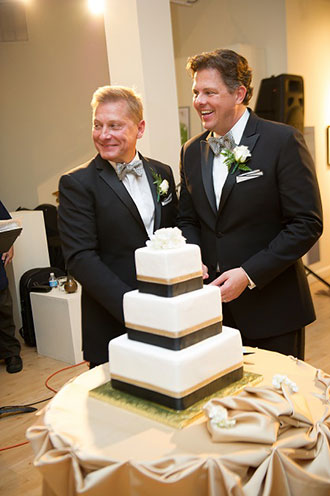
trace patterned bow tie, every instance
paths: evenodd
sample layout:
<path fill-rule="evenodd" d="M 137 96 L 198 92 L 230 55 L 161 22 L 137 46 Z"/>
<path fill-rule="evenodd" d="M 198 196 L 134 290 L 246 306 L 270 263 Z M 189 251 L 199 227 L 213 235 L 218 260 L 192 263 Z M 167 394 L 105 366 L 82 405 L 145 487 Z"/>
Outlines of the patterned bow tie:
<path fill-rule="evenodd" d="M 134 160 L 134 161 L 128 164 L 124 163 L 117 163 L 116 166 L 116 172 L 120 181 L 124 181 L 123 180 L 128 173 L 133 173 L 138 177 L 142 176 L 143 170 L 143 164 L 141 160 Z"/>
<path fill-rule="evenodd" d="M 220 155 L 222 149 L 228 149 L 232 150 L 234 149 L 236 145 L 232 135 L 230 131 L 229 133 L 222 137 L 212 137 L 208 138 L 208 142 L 213 152 L 216 156 Z"/>

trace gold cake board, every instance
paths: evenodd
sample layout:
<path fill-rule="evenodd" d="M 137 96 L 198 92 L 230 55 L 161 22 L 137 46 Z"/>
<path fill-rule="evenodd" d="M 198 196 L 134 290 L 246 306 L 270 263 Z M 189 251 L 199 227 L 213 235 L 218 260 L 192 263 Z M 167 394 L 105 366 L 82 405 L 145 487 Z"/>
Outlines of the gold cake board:
<path fill-rule="evenodd" d="M 179 411 L 171 409 L 165 406 L 146 400 L 121 391 L 113 389 L 110 381 L 88 392 L 91 396 L 120 408 L 136 413 L 167 425 L 174 428 L 181 429 L 185 427 L 203 415 L 203 407 L 209 399 L 216 397 L 223 397 L 237 394 L 243 390 L 245 386 L 254 386 L 262 381 L 263 376 L 255 373 L 244 371 L 243 376 L 240 380 L 233 383 L 223 388 L 184 410 Z"/>

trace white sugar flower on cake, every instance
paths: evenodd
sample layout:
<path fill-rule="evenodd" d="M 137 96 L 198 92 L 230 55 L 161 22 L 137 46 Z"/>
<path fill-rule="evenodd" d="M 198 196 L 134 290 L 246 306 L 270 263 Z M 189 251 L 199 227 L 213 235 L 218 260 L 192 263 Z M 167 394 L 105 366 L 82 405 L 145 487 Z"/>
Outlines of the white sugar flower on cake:
<path fill-rule="evenodd" d="M 155 250 L 159 250 L 180 248 L 185 246 L 186 242 L 185 238 L 184 238 L 180 229 L 176 227 L 172 228 L 162 228 L 156 231 L 146 243 L 147 247 Z"/>

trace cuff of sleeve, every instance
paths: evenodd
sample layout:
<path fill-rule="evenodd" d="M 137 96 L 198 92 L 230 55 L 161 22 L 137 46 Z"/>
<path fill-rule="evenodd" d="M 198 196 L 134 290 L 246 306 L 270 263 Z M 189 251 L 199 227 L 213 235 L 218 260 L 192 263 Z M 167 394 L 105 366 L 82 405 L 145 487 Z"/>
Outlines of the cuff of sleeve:
<path fill-rule="evenodd" d="M 255 288 L 256 286 L 255 284 L 251 279 L 244 269 L 241 266 L 241 268 L 245 274 L 248 279 L 249 282 L 248 287 L 251 290 Z"/>

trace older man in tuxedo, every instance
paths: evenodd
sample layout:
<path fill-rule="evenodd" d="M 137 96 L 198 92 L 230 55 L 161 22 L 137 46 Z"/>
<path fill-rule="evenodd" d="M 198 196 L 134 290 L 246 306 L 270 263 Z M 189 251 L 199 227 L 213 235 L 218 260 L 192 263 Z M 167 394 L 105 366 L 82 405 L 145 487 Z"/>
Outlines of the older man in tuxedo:
<path fill-rule="evenodd" d="M 322 215 L 320 198 L 313 162 L 300 132 L 292 127 L 258 118 L 247 106 L 252 94 L 251 71 L 245 58 L 230 50 L 220 49 L 191 57 L 187 65 L 193 77 L 193 103 L 206 131 L 186 142 L 181 151 L 181 191 L 179 203 L 179 226 L 190 243 L 199 243 L 211 283 L 220 286 L 223 305 L 224 323 L 241 331 L 243 344 L 261 347 L 304 358 L 304 327 L 316 318 L 301 257 L 311 248 L 322 233 Z"/>
<path fill-rule="evenodd" d="M 154 231 L 162 227 L 174 226 L 177 210 L 177 200 L 173 175 L 169 166 L 141 155 L 136 149 L 137 140 L 143 136 L 145 124 L 141 99 L 130 88 L 116 86 L 106 86 L 97 89 L 92 98 L 93 118 L 93 140 L 98 153 L 94 159 L 61 177 L 59 187 L 59 229 L 68 270 L 82 284 L 82 337 L 84 357 L 93 365 L 108 361 L 108 344 L 111 339 L 125 332 L 122 301 L 124 293 L 136 288 L 134 253 L 137 248 L 143 247 Z"/>

